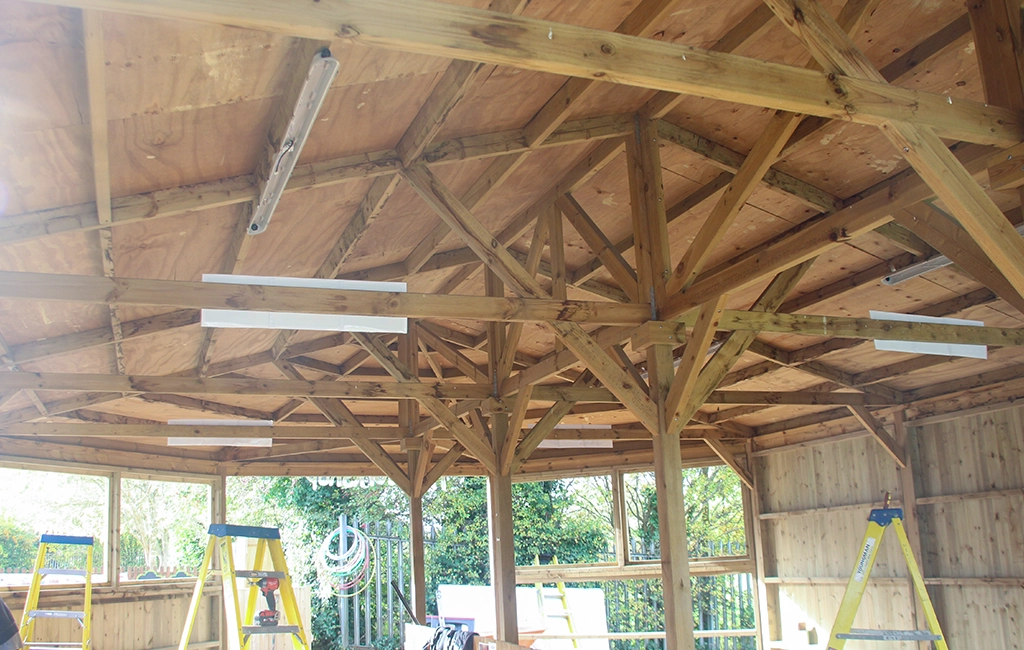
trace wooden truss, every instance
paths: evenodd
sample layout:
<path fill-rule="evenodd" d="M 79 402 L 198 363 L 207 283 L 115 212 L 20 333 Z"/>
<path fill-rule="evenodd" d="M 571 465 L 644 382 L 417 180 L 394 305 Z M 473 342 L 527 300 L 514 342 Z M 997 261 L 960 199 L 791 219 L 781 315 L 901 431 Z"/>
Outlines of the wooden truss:
<path fill-rule="evenodd" d="M 745 454 L 838 436 L 870 434 L 901 467 L 907 453 L 886 427 L 908 408 L 927 414 L 938 397 L 998 384 L 1013 398 L 1022 367 L 1007 366 L 935 386 L 905 390 L 886 381 L 951 361 L 921 356 L 854 373 L 821 359 L 873 339 L 1012 347 L 1024 346 L 1024 329 L 894 322 L 804 312 L 914 261 L 941 254 L 983 287 L 917 311 L 939 317 L 999 301 L 1024 312 L 1024 241 L 978 179 L 1004 190 L 1024 185 L 1016 160 L 1024 137 L 1024 91 L 1014 50 L 978 47 L 988 103 L 963 100 L 895 85 L 919 62 L 1007 18 L 976 7 L 879 71 L 851 39 L 875 10 L 878 0 L 849 0 L 835 19 L 814 0 L 767 0 L 707 50 L 643 38 L 672 12 L 671 0 L 642 0 L 613 32 L 523 17 L 526 1 L 493 0 L 485 11 L 425 0 L 326 0 L 281 8 L 279 0 L 55 0 L 83 10 L 95 201 L 9 216 L 0 221 L 0 243 L 31 242 L 69 233 L 99 232 L 104 275 L 88 276 L 1 271 L 0 299 L 103 305 L 111 325 L 13 345 L 0 340 L 0 455 L 54 463 L 71 461 L 208 474 L 383 474 L 417 503 L 444 473 L 488 474 L 494 503 L 510 503 L 512 478 L 653 464 L 657 473 L 669 646 L 693 647 L 685 632 L 690 599 L 680 467 L 691 459 L 725 463 L 753 488 Z M 271 119 L 263 152 L 251 174 L 112 198 L 104 105 L 102 10 L 255 29 L 292 37 L 288 68 L 299 71 L 313 53 L 339 37 L 364 46 L 453 58 L 394 148 L 299 165 L 287 192 L 361 182 L 367 190 L 314 276 L 388 281 L 441 272 L 435 291 L 399 293 L 230 285 L 117 276 L 110 232 L 126 225 L 237 205 L 237 225 L 221 273 L 240 273 L 253 243 L 244 231 L 300 88 L 289 82 Z M 172 375 L 128 375 L 123 345 L 193 328 L 207 308 L 402 317 L 410 320 L 408 335 L 343 333 L 313 338 L 282 330 L 265 350 L 232 358 L 220 330 L 203 330 L 193 370 Z M 846 199 L 834 196 L 775 167 L 780 157 L 836 119 L 876 127 L 912 168 Z M 497 65 L 568 77 L 524 128 L 438 140 L 450 115 L 478 80 Z M 359 243 L 402 186 L 408 186 L 431 211 L 431 232 L 399 263 L 351 271 L 349 263 Z M 669 121 L 683 95 L 692 95 L 770 109 L 768 124 L 745 155 Z M 588 147 L 568 171 L 494 233 L 479 216 L 486 201 L 538 150 L 576 145 Z M 713 266 L 741 210 L 764 187 L 818 214 Z M 609 237 L 574 194 L 624 154 L 633 233 L 617 242 Z M 905 254 L 809 291 L 795 291 L 820 258 L 873 231 Z M 718 175 L 673 205 L 666 204 L 661 147 L 677 147 L 717 168 Z M 764 34 L 777 18 L 806 46 L 814 61 L 802 68 L 746 58 L 734 52 Z M 127 414 L 142 402 L 196 412 L 276 421 L 273 427 L 176 426 Z M 568 120 L 583 101 L 613 83 L 657 91 L 636 112 Z M 117 373 L 30 372 L 27 364 L 112 347 Z M 268 449 L 166 449 L 158 438 L 268 437 L 275 443 Z M 815 385 L 792 391 L 739 390 L 731 386 L 769 374 L 798 374 Z M 671 251 L 668 226 L 703 206 L 707 214 L 684 251 Z M 483 160 L 482 173 L 458 193 L 442 179 L 445 165 Z M 742 418 L 781 405 L 819 407 L 784 421 L 749 427 Z M 612 450 L 566 453 L 539 450 L 544 440 L 609 440 Z M 585 264 L 567 268 L 565 221 L 592 252 Z M 771 333 L 815 338 L 810 346 L 793 349 L 772 343 Z M 514 605 L 497 612 L 501 638 L 514 637 Z M 510 507 L 495 507 L 491 529 L 511 535 Z M 125 321 L 124 307 L 165 308 L 159 315 Z M 516 583 L 507 558 L 497 562 L 496 586 Z M 523 342 L 552 339 L 550 353 L 532 357 Z M 612 422 L 606 430 L 580 427 L 597 414 Z M 31 407 L 1 408 L 19 394 L 31 399 Z M 482 276 L 483 296 L 460 291 Z M 276 398 L 272 409 L 245 404 L 256 398 Z M 347 349 L 340 363 L 316 354 Z M 373 406 L 395 402 L 394 413 Z"/>

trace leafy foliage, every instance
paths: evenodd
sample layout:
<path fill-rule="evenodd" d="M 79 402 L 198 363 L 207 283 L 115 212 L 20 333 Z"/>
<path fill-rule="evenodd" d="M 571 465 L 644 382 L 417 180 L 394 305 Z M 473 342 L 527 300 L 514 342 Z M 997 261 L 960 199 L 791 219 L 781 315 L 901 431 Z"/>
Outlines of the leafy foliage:
<path fill-rule="evenodd" d="M 193 569 L 201 562 L 206 544 L 206 522 L 209 517 L 209 487 L 201 484 L 122 479 L 122 536 L 128 539 L 128 555 L 122 547 L 121 567 L 144 566 L 151 569 L 174 566 Z"/>
<path fill-rule="evenodd" d="M 26 526 L 15 521 L 9 517 L 1 517 L 0 522 L 0 568 L 7 569 L 32 569 L 36 555 L 36 544 L 38 540 L 38 536 Z"/>

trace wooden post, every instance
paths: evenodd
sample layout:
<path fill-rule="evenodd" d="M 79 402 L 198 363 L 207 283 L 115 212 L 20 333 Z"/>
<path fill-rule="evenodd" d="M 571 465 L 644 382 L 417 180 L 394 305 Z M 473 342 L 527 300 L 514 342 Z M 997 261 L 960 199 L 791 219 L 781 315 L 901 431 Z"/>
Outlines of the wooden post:
<path fill-rule="evenodd" d="M 904 421 L 905 415 L 905 410 L 894 411 L 894 430 L 896 442 L 905 450 L 906 464 L 904 468 L 896 468 L 901 487 L 901 498 L 904 514 L 904 525 L 908 540 L 923 576 L 921 537 L 918 517 L 916 509 L 916 486 L 914 476 L 914 464 L 912 458 L 912 452 L 907 449 L 907 428 Z M 913 604 L 913 621 L 915 629 L 922 629 L 925 621 L 923 607 L 916 595 L 912 579 L 907 578 L 908 586 Z M 931 646 L 930 642 L 918 642 L 919 650 L 925 650 Z"/>
<path fill-rule="evenodd" d="M 614 470 L 611 475 L 614 540 L 616 561 L 619 567 L 627 565 L 630 557 L 628 517 L 625 503 L 624 476 L 621 470 Z"/>
<path fill-rule="evenodd" d="M 744 521 L 744 536 L 748 557 L 754 558 L 756 567 L 756 554 L 754 550 L 756 545 L 754 535 L 755 526 L 760 526 L 760 521 L 753 514 L 753 501 L 755 497 L 750 488 L 741 485 L 741 490 Z M 764 623 L 761 613 L 761 600 L 757 584 L 757 575 L 755 570 L 755 587 L 753 591 L 755 628 L 757 632 L 755 637 L 757 650 L 768 650 L 761 633 Z M 749 476 L 754 462 L 752 455 L 752 441 L 748 439 L 746 445 L 745 465 Z"/>
<path fill-rule="evenodd" d="M 488 499 L 489 551 L 491 578 L 495 596 L 496 616 L 495 639 L 518 645 L 518 631 L 516 597 L 515 559 L 513 543 L 512 492 L 511 474 L 508 468 L 498 467 L 498 471 L 488 475 Z M 492 411 L 490 419 L 491 444 L 496 457 L 500 457 L 510 434 L 508 411 L 500 400 L 499 384 L 501 379 L 498 375 L 506 343 L 505 323 L 493 322 L 487 325 L 488 341 L 488 373 L 491 380 L 496 404 Z M 499 277 L 488 267 L 485 271 L 485 291 L 488 296 L 503 296 L 504 287 Z"/>
<path fill-rule="evenodd" d="M 413 610 L 419 623 L 425 625 L 427 620 L 426 603 L 425 556 L 422 498 L 421 496 L 411 496 L 410 501 L 410 543 L 412 600 Z"/>
<path fill-rule="evenodd" d="M 748 468 L 752 476 L 754 486 L 751 491 L 750 506 L 753 528 L 754 556 L 757 582 L 758 624 L 759 648 L 770 648 L 772 640 L 782 640 L 779 601 L 779 586 L 775 584 L 768 585 L 765 581 L 767 573 L 763 525 L 760 516 L 762 509 L 760 474 L 758 462 L 752 455 L 752 443 L 748 442 L 747 446 L 750 463 Z"/>
<path fill-rule="evenodd" d="M 496 603 L 496 639 L 517 645 L 518 639 L 517 611 L 515 592 L 516 586 L 512 510 L 512 487 L 511 474 L 489 474 L 488 481 L 488 509 L 490 568 Z M 499 413 L 492 416 L 491 427 L 494 439 L 503 443 L 507 432 L 508 414 Z"/>
<path fill-rule="evenodd" d="M 120 548 L 121 540 L 120 531 L 121 509 L 121 472 L 113 472 L 109 477 L 108 500 L 108 528 L 106 560 L 108 580 L 110 586 L 115 589 L 119 588 L 120 575 Z"/>
<path fill-rule="evenodd" d="M 211 481 L 210 524 L 226 524 L 226 476 L 221 475 Z M 220 650 L 228 650 L 230 644 L 228 622 L 222 600 L 210 598 L 210 606 L 214 608 L 213 614 L 219 621 Z M 221 568 L 220 552 L 214 552 L 212 560 L 212 568 L 217 569 Z M 210 591 L 218 598 L 223 599 L 225 595 L 223 589 Z"/>
<path fill-rule="evenodd" d="M 693 650 L 695 646 L 692 595 L 688 558 L 680 442 L 680 428 L 672 427 L 667 405 L 668 398 L 674 376 L 672 344 L 655 344 L 647 349 L 647 364 L 650 398 L 657 406 L 658 424 L 653 441 L 665 616 L 666 648 Z M 667 296 L 665 284 L 672 270 L 667 238 L 667 229 L 657 131 L 653 122 L 637 116 L 634 135 L 627 138 L 627 164 L 636 250 L 639 301 L 650 305 L 652 313 L 658 313 Z"/>

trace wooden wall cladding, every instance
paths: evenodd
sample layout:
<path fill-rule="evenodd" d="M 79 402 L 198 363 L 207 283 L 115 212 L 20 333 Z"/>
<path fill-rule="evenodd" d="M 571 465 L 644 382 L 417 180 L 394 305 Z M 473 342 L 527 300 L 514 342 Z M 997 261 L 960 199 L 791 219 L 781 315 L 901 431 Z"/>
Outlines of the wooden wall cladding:
<path fill-rule="evenodd" d="M 114 592 L 98 587 L 94 589 L 92 645 L 96 650 L 153 650 L 177 646 L 191 598 L 192 582 L 169 588 L 165 587 L 154 589 L 158 584 L 122 587 Z M 219 638 L 220 617 L 219 612 L 220 602 L 219 598 L 204 598 L 192 636 L 192 643 L 199 645 Z M 36 641 L 57 642 L 77 642 L 82 638 L 77 622 L 69 619 L 43 619 L 38 622 L 34 637 Z M 70 595 L 52 596 L 44 590 L 41 596 L 41 606 L 45 608 L 81 609 L 81 591 Z M 20 620 L 24 597 L 24 591 L 16 601 L 8 593 L 4 595 L 16 618 Z"/>
<path fill-rule="evenodd" d="M 1020 512 L 1024 506 L 1024 407 L 1005 408 L 918 427 L 908 422 L 907 449 L 913 471 L 923 573 L 950 647 L 1020 648 L 1024 634 L 1024 531 Z M 907 509 L 896 465 L 872 439 L 860 438 L 765 455 L 754 460 L 758 479 L 769 619 L 777 621 L 774 637 L 788 644 L 807 644 L 810 629 L 825 643 L 864 534 L 868 509 L 879 506 L 886 490 Z M 859 628 L 910 629 L 916 620 L 907 571 L 891 531 L 882 545 L 856 624 Z M 914 644 L 890 643 L 886 647 L 910 647 Z"/>

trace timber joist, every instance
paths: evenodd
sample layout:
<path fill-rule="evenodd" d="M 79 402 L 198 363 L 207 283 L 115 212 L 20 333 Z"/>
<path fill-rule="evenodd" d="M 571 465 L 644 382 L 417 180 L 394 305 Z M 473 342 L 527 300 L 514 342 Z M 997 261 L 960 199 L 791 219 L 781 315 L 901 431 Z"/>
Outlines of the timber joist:
<path fill-rule="evenodd" d="M 87 89 L 89 147 L 83 169 L 55 171 L 54 178 L 87 178 L 82 188 L 33 190 L 20 176 L 7 184 L 13 200 L 0 222 L 0 244 L 22 261 L 0 269 L 0 460 L 38 463 L 110 462 L 116 451 L 138 468 L 209 474 L 385 474 L 415 499 L 444 473 L 553 476 L 620 466 L 723 462 L 754 485 L 742 454 L 857 435 L 871 436 L 898 465 L 907 457 L 891 428 L 896 407 L 934 414 L 944 407 L 1020 397 L 1024 246 L 1016 235 L 1024 126 L 1007 63 L 961 67 L 965 90 L 954 96 L 929 91 L 961 86 L 921 82 L 922 63 L 941 71 L 966 47 L 976 15 L 917 16 L 938 31 L 893 35 L 885 19 L 901 3 L 848 2 L 834 20 L 812 0 L 770 0 L 742 17 L 726 17 L 709 5 L 697 48 L 673 22 L 704 0 L 641 0 L 630 12 L 600 7 L 593 18 L 614 32 L 575 24 L 572 10 L 541 11 L 528 2 L 494 0 L 483 10 L 424 0 L 334 0 L 290 6 L 286 17 L 272 0 L 235 4 L 211 0 L 56 0 L 44 3 L 84 8 L 85 77 L 59 83 Z M 218 107 L 232 123 L 210 149 L 259 151 L 252 160 L 219 162 L 149 143 L 144 151 L 121 131 L 143 131 L 118 74 L 131 75 L 103 45 L 104 17 L 117 12 L 128 22 L 156 19 L 172 34 L 182 19 L 263 37 L 280 81 L 198 109 L 158 99 L 152 115 L 187 115 L 184 139 Z M 309 57 L 329 45 L 344 67 L 267 234 L 245 234 L 250 207 L 265 185 Z M 407 317 L 409 335 L 284 332 L 247 335 L 199 327 L 199 309 Z M 409 281 L 408 293 L 211 284 L 192 281 L 208 272 Z M 988 346 L 991 361 L 867 352 L 871 339 Z M 268 449 L 181 450 L 164 447 L 163 438 L 272 438 Z M 924 315 L 976 317 L 988 326 L 881 321 L 865 317 L 875 307 Z M 884 275 L 941 254 L 953 264 L 895 289 L 878 283 Z M 233 115 L 264 99 L 257 142 L 239 148 Z M 273 419 L 272 427 L 171 426 L 177 417 Z M 867 30 L 904 51 L 875 65 L 856 45 Z M 803 68 L 779 62 L 799 59 L 765 36 L 784 25 L 808 48 Z M 56 129 L 25 146 L 25 159 L 44 157 L 70 137 Z M 255 70 L 208 62 L 194 77 L 248 78 Z M 166 34 L 152 43 L 155 59 L 177 60 Z M 863 146 L 878 166 L 862 172 L 848 151 Z M 123 160 L 143 160 L 139 179 L 128 175 Z M 848 123 L 879 128 L 876 143 Z M 571 444 L 599 442 L 612 448 L 573 449 Z M 183 167 L 162 177 L 155 168 L 176 163 Z M 361 124 L 343 135 L 332 124 Z M 755 44 L 764 59 L 743 56 Z"/>

